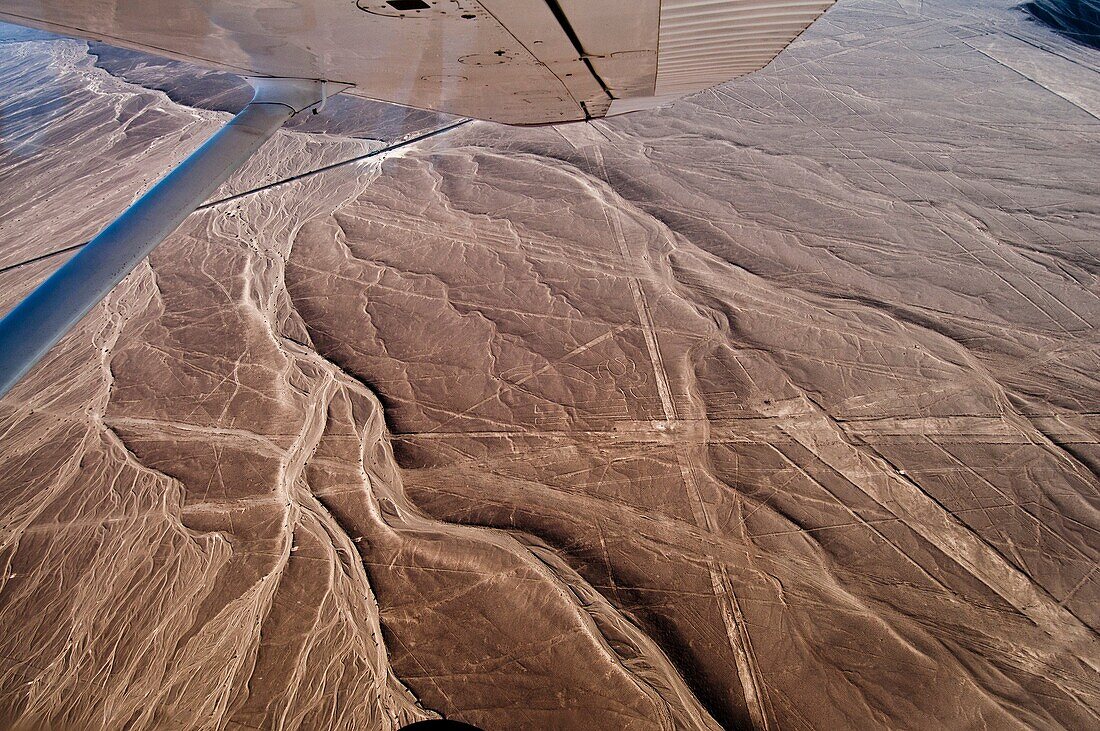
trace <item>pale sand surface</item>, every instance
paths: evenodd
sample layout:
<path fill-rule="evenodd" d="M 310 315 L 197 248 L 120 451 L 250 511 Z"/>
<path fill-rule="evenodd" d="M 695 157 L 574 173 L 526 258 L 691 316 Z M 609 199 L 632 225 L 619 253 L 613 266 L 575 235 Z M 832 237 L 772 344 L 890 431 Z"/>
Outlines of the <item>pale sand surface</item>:
<path fill-rule="evenodd" d="M 1100 722 L 1100 539 L 1100 177 L 1100 58 L 997 2 L 844 0 L 765 71 L 655 112 L 560 128 L 515 129 L 475 121 L 393 152 L 246 195 L 196 213 L 0 404 L 0 727 L 63 729 L 385 729 L 439 714 L 496 729 L 1096 728 Z M 85 240 L 227 119 L 240 82 L 101 53 L 99 68 L 86 43 L 0 28 L 0 310 L 6 310 L 65 257 L 32 258 Z M 455 122 L 447 117 L 349 104 L 334 121 L 282 132 L 217 197 L 244 192 Z"/>

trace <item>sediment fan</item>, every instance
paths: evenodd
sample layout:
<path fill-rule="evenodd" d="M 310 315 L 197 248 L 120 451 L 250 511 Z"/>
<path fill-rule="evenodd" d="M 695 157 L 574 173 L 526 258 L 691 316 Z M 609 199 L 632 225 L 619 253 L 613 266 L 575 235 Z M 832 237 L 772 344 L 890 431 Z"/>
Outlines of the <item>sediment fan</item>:
<path fill-rule="evenodd" d="M 328 94 L 343 93 L 502 123 L 526 125 L 581 121 L 649 108 L 763 68 L 835 0 L 297 0 L 276 4 L 254 0 L 3 0 L 0 20 L 148 52 L 250 77 L 257 94 L 251 103 L 214 137 L 171 172 L 0 321 L 0 397 L 4 394 L 72 327 L 291 116 L 322 107 Z"/>

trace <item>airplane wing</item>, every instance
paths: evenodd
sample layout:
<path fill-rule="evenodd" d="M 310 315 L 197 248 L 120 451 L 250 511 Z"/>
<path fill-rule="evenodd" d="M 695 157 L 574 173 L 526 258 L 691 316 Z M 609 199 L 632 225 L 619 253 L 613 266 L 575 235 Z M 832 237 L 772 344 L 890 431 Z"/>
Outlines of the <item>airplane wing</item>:
<path fill-rule="evenodd" d="M 818 17 L 835 0 L 4 0 L 0 5 L 0 20 L 188 61 L 206 67 L 251 76 L 296 77 L 352 84 L 349 93 L 399 104 L 511 124 L 543 124 L 595 118 L 654 106 L 762 68 Z"/>

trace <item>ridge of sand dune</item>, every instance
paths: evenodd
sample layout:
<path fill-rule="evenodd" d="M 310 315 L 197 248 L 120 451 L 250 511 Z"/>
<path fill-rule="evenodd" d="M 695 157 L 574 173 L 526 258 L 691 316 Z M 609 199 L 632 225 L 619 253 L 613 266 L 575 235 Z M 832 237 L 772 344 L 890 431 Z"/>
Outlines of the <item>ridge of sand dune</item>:
<path fill-rule="evenodd" d="M 764 72 L 653 112 L 557 129 L 511 129 L 474 121 L 402 149 L 246 195 L 197 213 L 75 330 L 0 407 L 0 725 L 17 728 L 388 728 L 441 714 L 495 729 L 1091 728 L 1098 718 L 1098 407 L 1100 191 L 1088 163 L 1098 153 L 1090 57 L 1003 3 L 843 1 Z M 86 238 L 221 124 L 235 82 L 160 63 L 31 32 L 0 32 L 0 308 L 8 308 L 66 255 L 40 257 Z M 250 191 L 454 121 L 369 104 L 334 126 L 283 131 L 215 197 Z"/>

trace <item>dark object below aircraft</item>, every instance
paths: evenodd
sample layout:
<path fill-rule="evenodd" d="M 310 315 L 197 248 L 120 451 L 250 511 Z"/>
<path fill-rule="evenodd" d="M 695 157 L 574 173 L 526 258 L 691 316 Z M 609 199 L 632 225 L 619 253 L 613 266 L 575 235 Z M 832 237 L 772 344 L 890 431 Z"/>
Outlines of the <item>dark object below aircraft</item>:
<path fill-rule="evenodd" d="M 1100 50 L 1100 0 L 1033 0 L 1020 6 L 1023 10 L 1061 34 L 1079 43 L 1095 48 Z"/>

